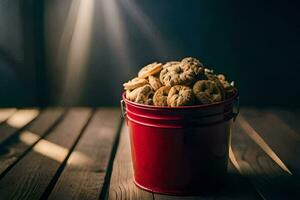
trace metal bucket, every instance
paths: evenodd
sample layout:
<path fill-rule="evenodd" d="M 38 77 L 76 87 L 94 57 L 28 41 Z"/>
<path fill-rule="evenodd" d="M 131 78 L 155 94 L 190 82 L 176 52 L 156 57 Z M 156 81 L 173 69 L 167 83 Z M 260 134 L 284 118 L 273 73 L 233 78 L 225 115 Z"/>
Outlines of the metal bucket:
<path fill-rule="evenodd" d="M 175 195 L 192 195 L 201 193 L 205 193 L 214 189 L 221 183 L 226 174 L 227 168 L 230 137 L 232 123 L 238 113 L 238 92 L 229 99 L 225 101 L 207 105 L 202 105 L 175 107 L 161 107 L 137 104 L 126 99 L 124 94 L 121 102 L 123 113 L 126 119 L 130 132 L 131 151 L 134 173 L 134 183 L 141 188 L 152 192 Z"/>

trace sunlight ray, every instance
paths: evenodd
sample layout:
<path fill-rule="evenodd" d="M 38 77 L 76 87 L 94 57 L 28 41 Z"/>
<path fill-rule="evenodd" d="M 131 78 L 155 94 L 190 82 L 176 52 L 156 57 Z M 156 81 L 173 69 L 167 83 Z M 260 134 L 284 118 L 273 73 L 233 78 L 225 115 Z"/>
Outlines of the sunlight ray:
<path fill-rule="evenodd" d="M 76 17 L 76 21 L 73 34 L 71 40 L 70 47 L 67 58 L 66 65 L 67 68 L 65 81 L 63 84 L 63 93 L 61 101 L 67 105 L 76 103 L 78 101 L 82 91 L 86 73 L 88 57 L 90 50 L 92 27 L 94 8 L 95 0 L 81 0 L 79 5 L 79 9 Z"/>
<path fill-rule="evenodd" d="M 127 31 L 126 29 L 120 13 L 120 9 L 116 1 L 117 0 L 100 0 L 101 4 L 101 10 L 103 13 L 104 19 L 104 23 L 106 34 L 108 38 L 110 44 L 111 44 L 115 54 L 116 54 L 118 62 L 123 64 L 123 66 L 125 65 L 125 70 L 130 70 L 130 57 L 128 51 L 129 53 L 129 45 L 127 39 Z"/>
<path fill-rule="evenodd" d="M 160 58 L 165 59 L 169 57 L 171 52 L 169 48 L 168 50 L 168 46 L 163 39 L 159 29 L 158 29 L 152 21 L 139 7 L 134 0 L 121 0 L 120 2 L 127 12 L 135 22 L 140 29 L 145 35 L 153 46 L 155 50 Z"/>
<path fill-rule="evenodd" d="M 24 126 L 34 119 L 39 113 L 39 110 L 35 109 L 21 109 L 23 110 L 19 110 L 8 119 L 6 123 L 11 126 L 16 128 L 20 128 Z"/>
<path fill-rule="evenodd" d="M 19 139 L 23 142 L 28 145 L 32 145 L 36 143 L 33 148 L 34 151 L 40 153 L 40 154 L 59 162 L 63 162 L 66 158 L 69 152 L 70 151 L 66 148 L 49 141 L 45 139 L 40 139 L 42 138 L 38 135 L 32 132 L 28 131 L 24 131 L 19 135 Z M 88 156 L 80 152 L 76 151 L 74 151 L 68 160 L 67 164 L 77 166 L 84 166 L 89 165 L 93 162 L 92 161 Z"/>

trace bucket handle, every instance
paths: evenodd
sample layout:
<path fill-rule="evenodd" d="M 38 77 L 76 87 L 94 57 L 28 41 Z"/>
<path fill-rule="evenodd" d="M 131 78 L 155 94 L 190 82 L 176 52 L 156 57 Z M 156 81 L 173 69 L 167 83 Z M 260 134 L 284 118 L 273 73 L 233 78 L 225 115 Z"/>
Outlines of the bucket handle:
<path fill-rule="evenodd" d="M 233 111 L 233 120 L 235 121 L 240 111 L 239 98 L 239 97 L 238 95 L 234 102 Z"/>
<path fill-rule="evenodd" d="M 126 113 L 127 115 L 126 108 L 124 100 L 122 100 L 120 101 L 121 111 L 122 115 L 125 120 L 126 117 Z"/>

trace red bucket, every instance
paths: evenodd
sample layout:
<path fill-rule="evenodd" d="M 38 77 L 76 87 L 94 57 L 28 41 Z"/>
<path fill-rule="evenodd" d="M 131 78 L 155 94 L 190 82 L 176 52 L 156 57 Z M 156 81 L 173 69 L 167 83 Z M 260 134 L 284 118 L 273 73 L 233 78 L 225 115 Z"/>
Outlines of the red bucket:
<path fill-rule="evenodd" d="M 229 99 L 225 101 L 207 105 L 201 105 L 178 107 L 161 107 L 137 104 L 126 99 L 123 93 L 122 107 L 123 113 L 126 119 L 130 132 L 131 152 L 134 171 L 134 180 L 135 184 L 143 189 L 153 192 L 165 194 L 178 195 L 192 195 L 201 193 L 205 193 L 214 189 L 223 181 L 227 170 L 228 154 L 232 122 L 238 113 L 238 92 Z"/>

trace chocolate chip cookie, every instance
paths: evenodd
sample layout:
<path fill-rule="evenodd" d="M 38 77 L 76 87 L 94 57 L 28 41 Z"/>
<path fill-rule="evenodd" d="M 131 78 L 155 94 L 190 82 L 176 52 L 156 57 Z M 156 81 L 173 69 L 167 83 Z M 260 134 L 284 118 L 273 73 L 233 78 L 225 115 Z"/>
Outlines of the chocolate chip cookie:
<path fill-rule="evenodd" d="M 131 101 L 135 101 L 136 98 L 138 93 L 141 88 L 140 86 L 140 88 L 136 88 L 133 90 L 126 90 L 126 98 L 130 100 Z"/>
<path fill-rule="evenodd" d="M 192 65 L 194 65 L 200 67 L 204 67 L 202 63 L 197 59 L 192 57 L 187 57 L 183 59 L 182 58 L 181 63 L 188 63 Z"/>
<path fill-rule="evenodd" d="M 154 92 L 152 88 L 149 84 L 142 86 L 140 90 L 138 92 L 136 97 L 135 102 L 138 103 L 149 105 L 153 105 L 153 98 Z"/>
<path fill-rule="evenodd" d="M 147 105 L 164 106 L 171 106 L 169 107 L 203 104 L 207 104 L 222 101 L 227 99 L 237 92 L 236 88 L 232 84 L 228 82 L 223 74 L 215 74 L 213 70 L 206 67 L 197 59 L 192 57 L 187 57 L 179 61 L 171 61 L 164 64 L 158 62 L 154 62 L 143 67 L 138 73 L 138 77 L 131 80 L 123 84 L 124 88 L 126 91 L 126 98 L 131 101 Z"/>
<path fill-rule="evenodd" d="M 204 68 L 202 63 L 198 60 L 194 58 L 190 57 L 186 58 L 185 58 L 180 62 L 173 61 L 165 64 L 160 74 L 160 80 L 163 84 L 168 86 L 181 85 L 190 85 L 202 76 L 204 76 Z"/>
<path fill-rule="evenodd" d="M 235 89 L 232 83 L 231 85 L 226 79 L 225 75 L 221 74 L 218 74 L 217 76 L 219 81 L 221 84 L 225 94 L 225 98 L 229 98 L 231 96 L 235 93 Z"/>
<path fill-rule="evenodd" d="M 196 75 L 192 68 L 181 65 L 181 62 L 180 64 L 169 67 L 162 70 L 160 74 L 160 80 L 163 84 L 167 86 L 182 85 L 189 85 L 194 79 Z"/>
<path fill-rule="evenodd" d="M 190 87 L 179 85 L 178 85 L 171 87 L 171 88 L 168 94 L 167 101 L 168 106 L 174 107 L 179 106 L 184 106 L 193 105 L 194 101 L 194 97 L 192 89 Z"/>
<path fill-rule="evenodd" d="M 197 99 L 197 100 L 203 104 L 207 104 L 217 102 L 222 101 L 223 98 L 222 89 L 217 83 L 211 80 L 200 80 L 196 82 L 193 87 L 193 92 Z"/>
<path fill-rule="evenodd" d="M 169 61 L 171 62 L 167 62 L 167 63 L 163 65 L 163 69 L 166 68 L 176 65 L 180 64 L 180 62 L 178 61 Z"/>
<path fill-rule="evenodd" d="M 168 105 L 167 100 L 168 95 L 171 88 L 170 86 L 163 86 L 160 88 L 154 93 L 153 100 L 154 105 L 159 106 L 166 106 Z"/>
<path fill-rule="evenodd" d="M 149 82 L 149 83 L 154 90 L 155 91 L 159 89 L 159 88 L 163 86 L 158 77 L 150 75 L 148 78 Z"/>

